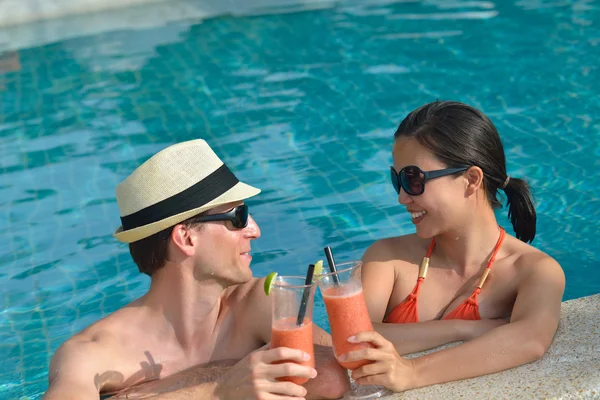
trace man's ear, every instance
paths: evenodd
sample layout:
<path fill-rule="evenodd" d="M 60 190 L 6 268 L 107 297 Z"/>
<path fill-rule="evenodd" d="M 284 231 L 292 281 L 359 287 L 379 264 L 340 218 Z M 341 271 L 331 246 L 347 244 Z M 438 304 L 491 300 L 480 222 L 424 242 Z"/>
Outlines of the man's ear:
<path fill-rule="evenodd" d="M 171 241 L 181 252 L 187 256 L 193 255 L 194 251 L 194 244 L 195 238 L 194 231 L 188 227 L 181 224 L 177 224 L 173 229 L 171 235 Z"/>

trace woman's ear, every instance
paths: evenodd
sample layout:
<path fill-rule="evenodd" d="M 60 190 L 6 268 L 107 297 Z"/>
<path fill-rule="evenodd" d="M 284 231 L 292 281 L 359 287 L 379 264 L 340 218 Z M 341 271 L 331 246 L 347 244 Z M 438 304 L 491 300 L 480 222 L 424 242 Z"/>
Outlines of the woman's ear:
<path fill-rule="evenodd" d="M 481 168 L 476 166 L 472 166 L 465 172 L 466 182 L 466 195 L 469 196 L 475 194 L 483 184 L 483 172 Z"/>

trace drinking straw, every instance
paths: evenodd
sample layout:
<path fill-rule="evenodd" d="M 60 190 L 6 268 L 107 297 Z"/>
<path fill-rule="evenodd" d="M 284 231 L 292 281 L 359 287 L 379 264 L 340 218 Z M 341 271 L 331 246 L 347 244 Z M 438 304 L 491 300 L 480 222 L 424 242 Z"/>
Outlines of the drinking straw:
<path fill-rule="evenodd" d="M 303 294 L 296 323 L 297 326 L 301 326 L 304 320 L 307 304 L 311 290 L 311 286 L 307 285 L 312 285 L 313 276 L 314 272 L 314 264 L 309 264 L 306 277 L 305 284 L 307 287 L 304 288 Z"/>
<path fill-rule="evenodd" d="M 330 246 L 328 246 L 324 248 L 324 250 L 331 273 L 334 273 L 332 276 L 335 286 L 339 285 L 339 278 L 335 273 L 337 271 L 335 263 L 332 252 Z"/>

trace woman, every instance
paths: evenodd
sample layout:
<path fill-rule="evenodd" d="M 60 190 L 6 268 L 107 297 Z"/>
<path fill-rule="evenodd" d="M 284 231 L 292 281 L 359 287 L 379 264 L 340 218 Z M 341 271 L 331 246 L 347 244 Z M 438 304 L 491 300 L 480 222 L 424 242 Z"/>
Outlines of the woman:
<path fill-rule="evenodd" d="M 376 347 L 346 354 L 348 360 L 369 359 L 375 361 L 354 371 L 353 376 L 359 384 L 377 384 L 399 391 L 488 374 L 518 366 L 541 358 L 550 345 L 557 328 L 565 282 L 563 271 L 557 261 L 526 243 L 533 241 L 536 230 L 536 214 L 527 182 L 507 175 L 502 144 L 494 125 L 483 113 L 467 105 L 455 102 L 434 102 L 421 107 L 408 115 L 396 130 L 393 150 L 392 183 L 398 195 L 398 201 L 411 215 L 417 233 L 376 241 L 364 254 L 362 276 L 367 304 L 377 332 L 364 332 L 348 340 L 358 342 L 371 342 Z M 501 190 L 506 194 L 509 215 L 516 237 L 509 235 L 497 223 L 493 209 L 501 206 L 496 194 Z M 410 360 L 404 359 L 398 355 L 426 349 L 458 340 L 467 340 L 463 344 Z"/>

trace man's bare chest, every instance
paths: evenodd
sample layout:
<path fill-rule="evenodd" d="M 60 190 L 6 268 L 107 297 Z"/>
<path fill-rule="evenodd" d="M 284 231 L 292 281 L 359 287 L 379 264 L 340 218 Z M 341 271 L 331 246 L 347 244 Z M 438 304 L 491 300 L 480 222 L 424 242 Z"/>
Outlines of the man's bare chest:
<path fill-rule="evenodd" d="M 113 363 L 114 367 L 98 373 L 95 378 L 96 384 L 100 387 L 102 392 L 114 392 L 152 381 L 162 380 L 191 368 L 206 365 L 212 365 L 231 364 L 243 358 L 264 344 L 238 330 L 228 329 L 224 331 L 217 331 L 215 335 L 199 338 L 195 344 L 188 349 L 183 348 L 177 341 L 159 341 L 144 339 L 133 342 L 116 352 Z"/>

